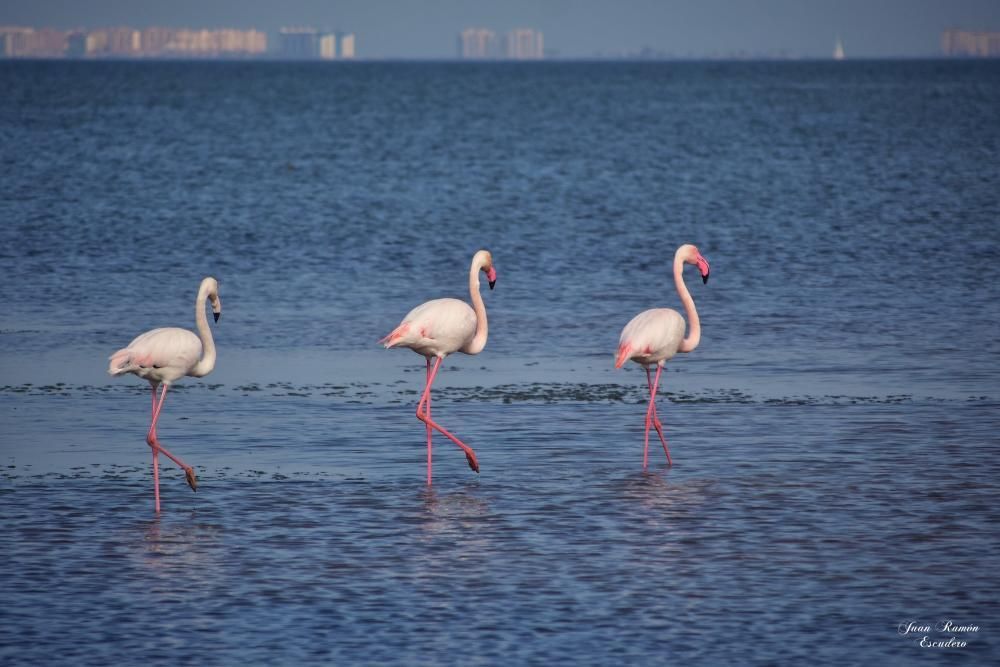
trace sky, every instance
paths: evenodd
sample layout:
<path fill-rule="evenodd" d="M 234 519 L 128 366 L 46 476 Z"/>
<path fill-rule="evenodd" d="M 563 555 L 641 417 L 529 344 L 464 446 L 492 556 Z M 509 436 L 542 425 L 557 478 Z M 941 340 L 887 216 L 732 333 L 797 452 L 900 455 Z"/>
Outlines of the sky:
<path fill-rule="evenodd" d="M 575 58 L 637 51 L 645 47 L 677 56 L 772 55 L 782 52 L 801 57 L 829 57 L 839 36 L 849 57 L 915 57 L 939 54 L 941 32 L 948 27 L 1000 31 L 1000 0 L 0 0 L 0 25 L 67 28 L 90 28 L 125 25 L 137 28 L 152 26 L 207 28 L 225 27 L 254 28 L 274 34 L 281 26 L 306 26 L 355 32 L 359 56 L 371 58 L 448 58 L 454 55 L 457 32 L 466 27 L 486 27 L 501 33 L 518 26 L 543 30 L 546 50 L 553 56 Z"/>

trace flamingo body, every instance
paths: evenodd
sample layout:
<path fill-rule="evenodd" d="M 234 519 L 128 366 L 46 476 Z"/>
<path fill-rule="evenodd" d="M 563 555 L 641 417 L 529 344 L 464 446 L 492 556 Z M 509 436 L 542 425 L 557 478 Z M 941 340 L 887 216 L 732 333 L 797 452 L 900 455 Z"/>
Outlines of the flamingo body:
<path fill-rule="evenodd" d="M 644 366 L 655 364 L 661 364 L 670 359 L 676 354 L 684 337 L 686 325 L 684 319 L 677 311 L 667 308 L 648 309 L 635 316 L 625 327 L 620 335 L 619 346 L 619 356 L 616 360 L 616 365 L 620 367 L 624 360 L 631 360 Z M 622 359 L 623 352 L 627 355 L 626 359 Z"/>
<path fill-rule="evenodd" d="M 385 340 L 385 348 L 406 347 L 426 357 L 443 357 L 454 352 L 467 350 L 475 335 L 477 326 L 477 317 L 472 308 L 465 302 L 455 298 L 441 298 L 428 301 L 414 308 L 405 316 L 400 324 Z"/>
<path fill-rule="evenodd" d="M 191 373 L 202 357 L 203 347 L 200 339 L 192 332 L 182 328 L 170 327 L 150 330 L 136 337 L 127 347 L 117 351 L 110 358 L 109 373 L 114 376 L 131 373 L 154 384 L 164 383 L 170 384 Z"/>

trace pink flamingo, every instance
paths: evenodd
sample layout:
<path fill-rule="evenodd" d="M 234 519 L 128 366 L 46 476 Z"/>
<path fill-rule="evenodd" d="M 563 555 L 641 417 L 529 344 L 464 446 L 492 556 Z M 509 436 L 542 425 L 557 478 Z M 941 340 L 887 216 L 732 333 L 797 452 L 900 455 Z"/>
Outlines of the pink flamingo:
<path fill-rule="evenodd" d="M 482 351 L 487 341 L 488 325 L 485 307 L 480 293 L 479 272 L 485 271 L 490 289 L 493 289 L 497 278 L 490 251 L 480 250 L 473 256 L 469 277 L 470 295 L 473 307 L 458 299 L 444 298 L 428 301 L 410 311 L 396 328 L 380 341 L 386 348 L 407 347 L 426 358 L 426 378 L 425 387 L 416 409 L 416 417 L 426 424 L 427 446 L 427 485 L 432 483 L 432 430 L 435 429 L 451 440 L 465 452 L 470 468 L 478 474 L 479 467 L 474 451 L 458 438 L 431 419 L 431 388 L 442 361 L 449 353 L 458 352 L 474 355 Z M 432 368 L 431 358 L 436 358 Z"/>
<path fill-rule="evenodd" d="M 710 270 L 708 262 L 694 245 L 686 244 L 678 248 L 675 254 L 673 268 L 675 285 L 686 313 L 689 324 L 689 335 L 685 337 L 685 320 L 676 310 L 665 308 L 648 309 L 636 316 L 622 329 L 614 367 L 619 368 L 629 359 L 645 367 L 648 388 L 650 392 L 645 421 L 643 469 L 647 468 L 650 425 L 654 427 L 662 443 L 669 466 L 672 462 L 660 420 L 656 414 L 655 400 L 661 372 L 666 361 L 679 352 L 691 352 L 699 345 L 701 332 L 699 318 L 693 300 L 683 280 L 683 270 L 685 263 L 697 266 L 704 282 L 708 281 Z M 650 367 L 653 363 L 657 365 L 655 379 L 651 378 Z"/>
<path fill-rule="evenodd" d="M 202 280 L 197 296 L 195 317 L 198 334 L 179 328 L 157 328 L 139 335 L 126 347 L 111 355 L 108 372 L 114 376 L 131 373 L 149 381 L 152 393 L 152 417 L 146 440 L 152 451 L 154 483 L 155 512 L 160 512 L 158 453 L 162 452 L 184 470 L 188 484 L 196 491 L 197 481 L 194 469 L 164 448 L 158 440 L 156 428 L 169 385 L 185 376 L 202 377 L 213 371 L 216 360 L 216 350 L 205 312 L 206 299 L 210 301 L 216 323 L 222 313 L 216 278 L 207 277 Z M 157 401 L 156 390 L 162 383 L 162 390 Z"/>

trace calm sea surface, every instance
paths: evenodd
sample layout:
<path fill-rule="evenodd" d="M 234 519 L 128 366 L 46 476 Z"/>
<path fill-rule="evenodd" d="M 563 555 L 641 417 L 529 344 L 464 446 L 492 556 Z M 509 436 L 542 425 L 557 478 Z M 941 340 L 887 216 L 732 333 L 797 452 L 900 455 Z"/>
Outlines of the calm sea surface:
<path fill-rule="evenodd" d="M 1000 644 L 1000 62 L 555 64 L 0 63 L 0 664 L 9 665 L 486 664 L 998 664 Z M 474 475 L 451 442 L 436 438 L 434 487 L 424 486 L 425 434 L 412 413 L 424 377 L 422 357 L 375 345 L 413 305 L 438 296 L 465 297 L 469 258 L 481 246 L 492 250 L 500 280 L 485 296 L 491 335 L 482 355 L 449 357 L 436 385 L 434 415 L 478 451 L 482 474 Z M 149 327 L 193 325 L 193 298 L 203 275 L 219 278 L 223 307 L 215 373 L 181 383 L 168 397 L 158 432 L 166 447 L 196 466 L 202 485 L 192 494 L 176 466 L 164 468 L 161 515 L 153 515 L 146 383 L 106 376 L 107 356 Z M 659 405 L 676 464 L 668 469 L 658 446 L 642 471 L 643 372 L 612 367 L 619 331 L 633 315 L 650 306 L 679 307 L 670 271 L 674 249 L 697 243 L 713 268 L 708 285 L 687 274 L 704 328 L 700 348 L 667 364 Z"/>

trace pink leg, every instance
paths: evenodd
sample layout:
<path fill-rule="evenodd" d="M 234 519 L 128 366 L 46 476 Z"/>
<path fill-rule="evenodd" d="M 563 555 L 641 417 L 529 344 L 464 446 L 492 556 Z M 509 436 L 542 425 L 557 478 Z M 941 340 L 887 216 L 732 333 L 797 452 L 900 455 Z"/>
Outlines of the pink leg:
<path fill-rule="evenodd" d="M 429 422 L 426 424 L 427 444 L 427 483 L 429 487 L 432 483 L 432 437 L 433 429 Z M 429 356 L 426 360 L 426 371 L 425 384 L 429 386 L 431 378 L 431 362 Z M 426 415 L 429 420 L 431 417 L 431 397 L 428 392 L 426 406 Z"/>
<path fill-rule="evenodd" d="M 663 366 L 658 366 L 655 378 L 650 389 L 650 397 L 645 420 L 644 439 L 644 446 L 643 467 L 644 471 L 648 465 L 648 446 L 649 432 L 650 428 L 653 423 L 653 416 L 655 413 L 655 397 L 661 371 Z M 647 367 L 647 381 L 649 372 Z"/>
<path fill-rule="evenodd" d="M 197 490 L 197 480 L 193 468 L 185 463 L 162 446 L 157 437 L 156 432 L 156 427 L 162 408 L 167 393 L 168 385 L 164 384 L 161 389 L 160 398 L 154 410 L 151 425 L 147 435 L 147 444 L 154 450 L 154 455 L 159 452 L 163 453 L 185 471 L 187 481 L 192 490 Z"/>
<path fill-rule="evenodd" d="M 478 474 L 479 468 L 474 451 L 460 440 L 431 419 L 429 408 L 431 387 L 443 359 L 439 357 L 435 362 L 428 379 L 422 397 L 418 404 L 416 412 L 417 418 L 424 422 L 430 427 L 437 430 L 451 440 L 465 452 L 470 468 Z M 428 407 L 424 410 L 425 405 Z"/>
<path fill-rule="evenodd" d="M 156 416 L 157 398 L 156 392 L 158 384 L 151 384 L 151 431 L 154 442 L 156 437 L 155 429 L 153 426 L 154 420 Z M 150 444 L 151 448 L 156 452 L 156 447 L 152 444 Z"/>
<path fill-rule="evenodd" d="M 160 512 L 159 476 L 158 465 L 158 452 L 156 448 L 152 448 L 153 469 L 154 483 L 154 505 L 156 514 Z"/>
<path fill-rule="evenodd" d="M 159 473 L 158 466 L 158 456 L 159 450 L 155 445 L 151 445 L 154 483 L 154 504 L 156 513 L 160 513 Z M 151 384 L 151 396 L 152 400 L 151 409 L 151 422 L 155 418 L 157 401 L 156 398 L 156 385 Z M 152 431 L 154 444 L 155 442 L 155 431 Z"/>
<path fill-rule="evenodd" d="M 654 389 L 650 375 L 649 368 L 646 369 L 647 377 L 647 383 L 650 391 L 652 408 L 651 411 L 651 418 L 652 424 L 656 430 L 664 449 L 668 461 L 668 465 L 672 466 L 672 462 L 667 443 L 663 431 L 662 424 L 658 418 L 656 411 L 655 402 L 656 390 Z M 657 374 L 657 380 L 659 377 L 659 370 Z"/>

